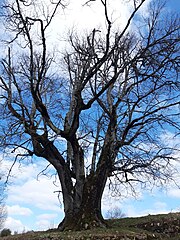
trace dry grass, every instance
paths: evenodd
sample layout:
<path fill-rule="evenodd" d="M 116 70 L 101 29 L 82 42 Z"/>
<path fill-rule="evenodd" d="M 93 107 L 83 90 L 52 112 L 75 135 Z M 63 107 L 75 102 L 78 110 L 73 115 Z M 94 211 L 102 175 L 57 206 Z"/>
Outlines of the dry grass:
<path fill-rule="evenodd" d="M 147 240 L 156 239 L 169 240 L 167 239 L 176 240 L 180 240 L 180 213 L 169 213 L 171 214 L 157 215 L 150 215 L 145 217 L 135 218 L 126 218 L 114 220 L 109 221 L 109 228 L 105 229 L 96 229 L 84 231 L 79 231 L 75 232 L 71 231 L 67 232 L 60 232 L 56 230 L 51 230 L 44 232 L 32 232 L 21 234 L 0 238 L 0 239 L 5 240 L 66 240 L 114 240 L 118 239 L 125 240 Z"/>

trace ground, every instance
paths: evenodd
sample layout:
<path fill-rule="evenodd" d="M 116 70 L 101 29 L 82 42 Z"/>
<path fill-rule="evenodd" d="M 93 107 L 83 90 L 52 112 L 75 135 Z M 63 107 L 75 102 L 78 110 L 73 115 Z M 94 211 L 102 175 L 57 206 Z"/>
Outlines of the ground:
<path fill-rule="evenodd" d="M 114 220 L 109 220 L 108 222 L 109 228 L 105 229 L 98 229 L 82 231 L 72 232 L 74 231 L 64 232 L 59 232 L 56 230 L 49 230 L 45 232 L 32 232 L 0 238 L 0 239 L 5 240 L 119 240 L 151 240 L 156 239 L 161 240 L 169 240 L 167 239 L 176 240 L 180 240 L 180 213 L 168 213 L 170 214 L 153 215 L 149 215 L 144 217 L 134 218 L 126 218 Z"/>

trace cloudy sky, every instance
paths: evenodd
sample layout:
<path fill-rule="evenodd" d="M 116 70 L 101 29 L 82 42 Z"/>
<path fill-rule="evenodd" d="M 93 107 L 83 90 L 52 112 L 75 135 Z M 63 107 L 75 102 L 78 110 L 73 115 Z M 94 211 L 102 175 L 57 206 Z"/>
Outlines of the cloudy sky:
<path fill-rule="evenodd" d="M 46 167 L 46 163 L 41 159 L 34 158 L 28 165 L 16 165 L 13 169 L 8 188 L 8 197 L 6 202 L 8 211 L 8 218 L 5 226 L 13 231 L 42 230 L 54 227 L 63 219 L 63 210 L 61 201 L 58 197 L 58 184 L 55 180 L 55 176 L 50 176 L 51 170 L 49 168 L 49 178 L 39 173 Z M 149 214 L 166 213 L 174 211 L 180 211 L 180 190 L 172 184 L 165 189 L 158 189 L 156 188 L 151 192 L 139 190 L 137 198 L 128 197 L 124 198 L 118 198 L 114 199 L 109 196 L 109 192 L 106 190 L 103 200 L 103 210 L 104 216 L 106 211 L 115 206 L 120 207 L 125 215 L 130 217 L 135 216 L 140 216 Z M 67 33 L 67 29 L 73 27 L 78 30 L 84 31 L 87 27 L 90 28 L 101 24 L 101 13 L 98 4 L 93 8 L 87 7 L 82 7 L 83 0 L 76 1 L 71 1 L 71 2 L 68 8 L 59 19 L 55 19 L 53 27 L 49 32 L 49 41 L 53 41 L 54 45 L 59 44 L 59 39 L 63 41 Z M 123 24 L 127 19 L 129 12 L 125 4 L 126 0 L 123 0 L 124 5 L 120 5 L 120 0 L 114 0 L 114 8 L 111 10 L 113 19 L 120 17 Z M 9 155 L 0 157 L 4 159 L 3 169 L 6 173 L 12 163 L 13 156 Z M 176 10 L 180 8 L 180 0 L 168 0 L 168 9 Z M 145 6 L 141 11 L 146 11 Z M 57 37 L 58 35 L 58 41 L 56 42 Z"/>
<path fill-rule="evenodd" d="M 46 164 L 43 160 L 35 159 L 28 166 L 21 164 L 22 166 L 16 165 L 13 170 L 8 189 L 8 197 L 6 202 L 8 211 L 8 218 L 5 226 L 11 229 L 11 230 L 20 232 L 30 230 L 44 230 L 50 228 L 56 227 L 59 222 L 63 219 L 63 209 L 61 199 L 58 198 L 58 184 L 54 176 L 50 177 L 51 169 L 48 170 L 49 174 L 49 178 L 39 173 L 46 168 Z M 141 216 L 151 214 L 166 213 L 180 211 L 180 190 L 173 184 L 164 189 L 155 188 L 151 191 L 139 190 L 136 197 L 126 196 L 119 198 L 111 198 L 108 190 L 106 189 L 103 200 L 103 212 L 105 217 L 107 211 L 115 207 L 120 208 L 125 215 L 130 217 L 137 216 Z M 9 169 L 12 162 L 6 159 L 3 168 L 5 170 Z"/>

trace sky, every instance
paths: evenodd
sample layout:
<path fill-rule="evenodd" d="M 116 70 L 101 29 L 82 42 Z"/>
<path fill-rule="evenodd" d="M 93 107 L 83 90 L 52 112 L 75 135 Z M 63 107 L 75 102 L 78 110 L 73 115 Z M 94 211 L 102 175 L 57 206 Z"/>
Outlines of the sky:
<path fill-rule="evenodd" d="M 46 163 L 41 159 L 33 158 L 29 164 L 25 165 L 23 163 L 15 165 L 12 171 L 12 176 L 9 182 L 8 189 L 8 195 L 6 202 L 8 213 L 8 217 L 5 226 L 13 231 L 22 232 L 32 230 L 45 230 L 50 228 L 57 227 L 58 223 L 63 219 L 63 208 L 61 199 L 58 198 L 58 183 L 55 179 L 55 176 L 50 176 L 51 172 L 49 168 L 49 177 L 43 175 L 42 170 L 46 168 Z M 106 212 L 116 206 L 120 208 L 124 214 L 128 217 L 144 216 L 150 214 L 166 213 L 180 211 L 180 190 L 174 185 L 172 184 L 167 186 L 167 188 L 155 188 L 151 191 L 139 189 L 136 198 L 131 196 L 112 198 L 106 188 L 102 203 L 102 208 L 104 216 L 106 216 Z M 67 29 L 73 27 L 78 30 L 84 31 L 87 27 L 90 29 L 102 22 L 100 21 L 102 12 L 99 10 L 98 5 L 94 8 L 82 8 L 80 4 L 85 1 L 79 0 L 78 5 L 76 0 L 76 4 L 72 1 L 68 8 L 68 11 L 62 15 L 60 19 L 55 19 L 52 29 L 49 32 L 49 41 L 53 41 L 54 45 L 59 44 L 59 39 L 63 41 L 68 32 Z M 115 9 L 112 9 L 112 17 L 121 17 L 122 24 L 123 22 L 124 24 L 130 11 L 125 6 L 120 5 L 118 0 L 114 0 Z M 12 163 L 13 155 L 9 154 L 6 155 L 0 154 L 0 157 L 4 159 L 3 167 L 3 171 L 7 172 Z M 180 10 L 180 0 L 168 0 L 167 9 Z M 145 11 L 145 6 L 141 11 Z M 59 38 L 56 43 L 57 35 Z M 119 10 L 121 10 L 121 14 L 119 14 Z"/>

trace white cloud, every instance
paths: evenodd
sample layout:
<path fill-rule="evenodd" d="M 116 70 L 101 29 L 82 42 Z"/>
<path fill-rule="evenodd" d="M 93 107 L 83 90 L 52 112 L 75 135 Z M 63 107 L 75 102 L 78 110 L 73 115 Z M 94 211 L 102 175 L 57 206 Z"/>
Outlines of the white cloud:
<path fill-rule="evenodd" d="M 67 25 L 71 27 L 73 25 L 77 26 L 78 30 L 86 29 L 92 29 L 97 26 L 104 25 L 105 25 L 104 8 L 100 1 L 98 1 L 92 2 L 92 4 L 88 6 L 84 6 L 82 5 L 86 2 L 84 0 L 80 0 L 79 3 L 71 1 L 67 11 Z M 128 16 L 130 12 L 129 11 L 129 4 L 122 4 L 124 3 L 118 0 L 110 0 L 108 6 L 108 15 L 111 21 L 116 25 L 116 21 L 119 29 L 120 27 L 120 22 L 122 28 L 123 24 L 127 22 Z M 78 12 L 82 14 L 77 14 Z"/>
<path fill-rule="evenodd" d="M 57 217 L 57 214 L 40 214 L 42 215 L 38 215 L 37 218 L 39 220 L 44 220 L 42 219 L 47 220 L 51 220 Z"/>
<path fill-rule="evenodd" d="M 51 228 L 53 228 L 57 227 L 57 224 L 54 223 L 54 220 L 58 218 L 56 217 L 59 215 L 55 214 L 42 214 L 37 216 L 37 220 L 35 224 L 36 224 L 37 228 L 37 229 L 44 230 Z"/>
<path fill-rule="evenodd" d="M 24 225 L 23 224 L 21 221 L 11 217 L 8 217 L 5 223 L 5 228 L 6 228 L 10 229 L 12 233 L 15 232 L 15 231 L 19 233 L 28 231 L 29 230 L 28 227 L 27 227 Z"/>
<path fill-rule="evenodd" d="M 124 207 L 120 208 L 122 209 L 122 213 L 123 211 L 127 217 L 137 217 L 146 216 L 150 214 L 151 215 L 162 214 L 166 214 L 172 211 L 172 209 L 169 209 L 167 203 L 158 201 L 148 207 L 148 205 L 144 206 L 147 209 L 143 209 L 144 202 L 142 200 L 141 202 L 142 208 L 138 208 L 132 204 L 128 204 L 124 203 Z"/>
<path fill-rule="evenodd" d="M 166 210 L 167 208 L 167 203 L 159 201 L 157 201 L 157 203 L 156 201 L 154 205 L 155 209 L 160 209 L 158 210 L 162 209 L 161 210 L 163 209 Z"/>
<path fill-rule="evenodd" d="M 141 7 L 139 11 L 139 13 L 143 15 L 145 18 L 145 16 L 148 17 L 149 15 L 149 9 L 148 8 L 151 1 L 152 3 L 152 0 L 146 0 Z"/>
<path fill-rule="evenodd" d="M 8 187 L 8 196 L 7 203 L 10 207 L 9 208 L 9 214 L 13 214 L 18 211 L 22 214 L 30 214 L 28 208 L 24 208 L 21 206 L 28 203 L 31 207 L 35 207 L 39 209 L 49 211 L 47 210 L 58 212 L 62 215 L 62 211 L 61 205 L 58 199 L 58 193 L 53 193 L 58 190 L 59 192 L 60 188 L 57 181 L 56 186 L 53 183 L 54 178 L 49 178 L 42 175 L 37 178 L 38 174 L 46 167 L 47 163 L 44 161 L 38 161 L 37 165 L 35 163 L 27 165 L 21 163 L 21 165 L 18 163 L 13 167 L 11 175 L 14 176 L 9 179 L 11 184 Z M 3 169 L 8 169 L 12 165 L 11 161 L 3 160 Z M 54 170 L 51 168 L 49 170 L 49 175 Z M 34 160 L 40 160 L 35 158 Z"/>
<path fill-rule="evenodd" d="M 8 200 L 11 202 L 17 202 L 25 204 L 26 203 L 33 205 L 35 207 L 45 210 L 60 211 L 60 205 L 56 194 L 52 193 L 58 190 L 54 185 L 51 180 L 49 180 L 44 177 L 45 178 L 41 178 L 38 182 L 36 179 L 31 179 L 27 181 L 21 185 L 17 185 L 16 187 L 11 187 L 8 192 L 9 196 Z"/>
<path fill-rule="evenodd" d="M 132 205 L 127 205 L 129 204 L 125 205 L 125 209 L 124 212 L 125 210 L 125 215 L 128 217 L 137 217 L 141 216 L 141 214 L 137 209 L 137 208 Z"/>
<path fill-rule="evenodd" d="M 53 49 L 51 48 L 61 49 L 65 46 L 65 42 L 70 31 L 73 29 L 78 32 L 78 35 L 85 33 L 83 32 L 91 31 L 95 28 L 99 28 L 102 31 L 107 27 L 104 15 L 104 8 L 100 1 L 94 1 L 88 6 L 83 4 L 87 1 L 85 0 L 81 0 L 77 1 L 70 1 L 66 8 L 63 11 L 60 6 L 59 9 L 51 24 L 48 28 L 46 32 L 46 40 L 48 44 L 48 48 Z M 125 25 L 130 14 L 130 3 L 123 3 L 123 1 L 115 0 L 109 1 L 108 12 L 109 17 L 113 24 L 113 27 L 122 30 Z M 48 0 L 43 1 L 39 0 L 34 6 L 27 9 L 27 7 L 24 7 L 24 11 L 26 11 L 29 16 L 34 16 L 31 14 L 36 14 L 38 18 L 38 16 L 42 18 L 43 13 L 42 11 L 46 12 L 46 10 L 49 15 L 52 11 L 52 7 L 50 7 L 50 1 Z M 39 37 L 37 30 L 37 24 L 34 29 L 36 42 Z M 19 41 L 22 42 L 22 39 Z"/>
<path fill-rule="evenodd" d="M 12 175 L 15 177 L 11 178 L 10 177 L 11 183 L 8 188 L 8 199 L 7 197 L 8 212 L 7 227 L 14 231 L 23 232 L 21 231 L 27 230 L 27 226 L 31 226 L 28 228 L 39 230 L 39 229 L 43 230 L 54 227 L 61 221 L 64 215 L 63 210 L 60 205 L 57 195 L 54 191 L 58 191 L 59 187 L 55 186 L 53 183 L 53 178 L 50 179 L 43 175 L 39 176 L 37 181 L 37 175 L 46 167 L 44 161 L 39 161 L 38 164 L 34 164 L 30 165 L 21 164 L 20 169 L 18 162 L 13 169 Z M 6 167 L 10 166 L 11 161 L 5 161 Z M 13 218 L 14 215 L 16 218 L 23 219 L 23 223 L 19 220 Z M 31 220 L 37 217 L 37 222 Z M 52 171 L 52 169 L 49 170 Z M 44 213 L 45 214 L 39 214 Z M 29 216 L 29 218 L 26 217 Z"/>
<path fill-rule="evenodd" d="M 33 214 L 33 212 L 31 210 L 31 209 L 24 207 L 22 207 L 18 205 L 14 205 L 12 206 L 7 206 L 7 210 L 9 215 L 14 215 L 29 216 Z"/>
<path fill-rule="evenodd" d="M 169 190 L 165 191 L 166 187 L 162 192 L 163 188 L 160 192 L 159 189 L 155 187 L 150 193 L 148 190 L 144 191 L 139 189 L 140 194 L 138 198 L 133 198 L 131 194 L 125 198 L 120 196 L 115 198 L 112 198 L 109 192 L 106 190 L 102 203 L 103 213 L 104 216 L 106 216 L 107 211 L 113 209 L 114 207 L 118 207 L 127 217 L 138 217 L 145 216 L 151 214 L 151 215 L 160 214 L 165 214 L 171 212 L 175 212 L 179 211 L 179 206 L 176 202 L 172 203 L 173 195 L 173 194 L 179 198 L 180 198 L 180 189 L 177 193 L 173 187 L 172 192 L 173 192 L 170 196 Z"/>
<path fill-rule="evenodd" d="M 179 146 L 180 146 L 180 135 L 174 135 L 176 134 L 167 130 L 165 130 L 161 135 L 161 137 L 160 135 L 162 141 L 169 147 L 176 148 Z M 177 111 L 178 113 L 178 110 Z"/>
<path fill-rule="evenodd" d="M 176 198 L 180 199 L 180 189 L 176 187 L 169 189 L 168 192 L 168 196 L 175 198 Z"/>
<path fill-rule="evenodd" d="M 167 204 L 164 202 L 163 202 L 158 201 L 154 203 L 151 207 L 151 208 L 144 210 L 139 214 L 142 216 L 143 216 L 151 214 L 151 215 L 158 214 L 166 214 L 170 212 L 170 210 L 168 208 Z"/>
<path fill-rule="evenodd" d="M 46 219 L 43 219 L 38 221 L 37 220 L 36 225 L 39 230 L 45 230 L 57 227 L 57 224 L 53 224 L 55 223 L 52 221 L 50 221 Z"/>
<path fill-rule="evenodd" d="M 27 182 L 25 181 L 35 178 L 38 174 L 38 170 L 39 172 L 43 169 L 41 169 L 42 164 L 39 165 L 39 166 L 36 164 L 30 164 L 26 165 L 24 164 L 20 164 L 17 162 L 13 167 L 12 171 L 11 172 L 11 177 L 9 179 L 10 182 L 18 184 L 18 183 L 23 182 Z M 3 163 L 3 167 L 6 174 L 7 175 L 9 170 L 11 167 L 13 162 L 9 160 L 10 161 L 4 160 Z M 12 157 L 11 159 L 13 159 Z"/>

